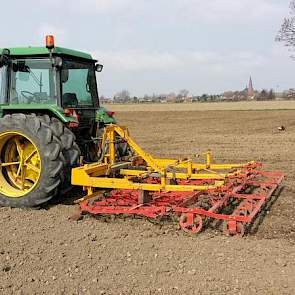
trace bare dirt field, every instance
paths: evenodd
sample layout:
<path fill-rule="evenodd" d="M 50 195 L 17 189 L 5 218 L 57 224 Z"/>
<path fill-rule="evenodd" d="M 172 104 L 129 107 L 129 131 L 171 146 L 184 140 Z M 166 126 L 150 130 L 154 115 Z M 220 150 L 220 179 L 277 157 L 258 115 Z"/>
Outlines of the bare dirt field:
<path fill-rule="evenodd" d="M 182 157 L 206 151 L 209 147 L 214 153 L 216 161 L 238 162 L 255 159 L 264 163 L 267 169 L 284 171 L 286 175 L 283 191 L 263 220 L 257 231 L 242 238 L 224 236 L 221 232 L 208 229 L 194 237 L 188 236 L 174 225 L 166 224 L 162 227 L 150 223 L 144 219 L 117 219 L 107 222 L 87 215 L 83 220 L 74 222 L 67 219 L 76 210 L 74 206 L 65 201 L 57 201 L 39 210 L 28 210 L 0 208 L 0 294 L 255 294 L 295 294 L 295 148 L 295 110 L 224 111 L 172 110 L 159 112 L 143 110 L 126 111 L 128 107 L 116 107 L 118 122 L 129 127 L 131 134 L 148 152 L 160 156 L 171 156 Z M 279 132 L 276 127 L 282 125 L 286 127 L 286 132 Z"/>
<path fill-rule="evenodd" d="M 226 111 L 235 110 L 284 110 L 295 109 L 295 101 L 285 101 L 281 100 L 277 101 L 251 101 L 229 102 L 218 102 L 190 103 L 172 103 L 134 104 L 109 104 L 105 106 L 115 111 L 126 111 L 130 112 L 147 111 L 165 111 L 163 112 L 172 111 L 207 111 L 228 110 Z"/>

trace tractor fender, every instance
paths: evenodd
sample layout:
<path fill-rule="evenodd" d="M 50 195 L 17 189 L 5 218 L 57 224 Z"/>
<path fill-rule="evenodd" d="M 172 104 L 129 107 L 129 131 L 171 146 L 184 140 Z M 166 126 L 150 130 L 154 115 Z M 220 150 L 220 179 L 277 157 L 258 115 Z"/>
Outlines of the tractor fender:
<path fill-rule="evenodd" d="M 95 121 L 99 123 L 110 124 L 116 124 L 116 120 L 113 116 L 114 113 L 109 111 L 105 108 L 104 107 L 100 107 L 96 112 L 95 119 Z"/>
<path fill-rule="evenodd" d="M 13 105 L 2 105 L 1 108 L 0 116 L 2 117 L 7 114 L 20 113 L 28 114 L 33 113 L 39 114 L 41 115 L 46 114 L 52 117 L 52 116 L 58 118 L 62 123 L 66 124 L 70 122 L 78 122 L 76 118 L 71 116 L 66 116 L 63 109 L 55 105 L 49 105 L 31 104 L 17 104 Z"/>

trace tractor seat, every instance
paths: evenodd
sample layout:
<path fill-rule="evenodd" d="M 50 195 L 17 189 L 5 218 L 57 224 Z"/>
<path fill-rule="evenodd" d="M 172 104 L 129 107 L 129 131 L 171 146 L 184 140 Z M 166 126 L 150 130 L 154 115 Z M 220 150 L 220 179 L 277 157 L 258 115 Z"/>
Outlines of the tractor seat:
<path fill-rule="evenodd" d="M 78 101 L 77 97 L 75 93 L 64 93 L 62 97 L 62 104 L 63 108 L 70 107 L 78 107 Z"/>

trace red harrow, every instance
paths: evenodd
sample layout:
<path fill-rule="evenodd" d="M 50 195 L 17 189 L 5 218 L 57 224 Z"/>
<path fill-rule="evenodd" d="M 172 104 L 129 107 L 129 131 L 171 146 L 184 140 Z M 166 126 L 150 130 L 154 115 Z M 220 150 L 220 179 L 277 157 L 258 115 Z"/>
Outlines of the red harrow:
<path fill-rule="evenodd" d="M 127 129 L 112 125 L 105 130 L 101 146 L 101 161 L 73 169 L 72 176 L 73 184 L 83 185 L 88 192 L 87 196 L 81 199 L 80 207 L 82 214 L 86 212 L 98 215 L 140 215 L 158 221 L 169 218 L 173 220 L 178 219 L 180 227 L 186 232 L 196 234 L 215 220 L 223 221 L 223 230 L 226 235 L 243 235 L 250 227 L 258 215 L 267 204 L 283 180 L 283 174 L 278 172 L 268 172 L 260 170 L 262 164 L 254 162 L 243 164 L 212 164 L 212 157 L 211 152 L 207 153 L 207 160 L 205 164 L 194 163 L 190 160 L 156 159 L 145 153 L 130 139 Z M 128 156 L 120 157 L 116 151 L 121 143 L 128 145 Z M 214 222 L 215 226 L 221 222 Z"/>

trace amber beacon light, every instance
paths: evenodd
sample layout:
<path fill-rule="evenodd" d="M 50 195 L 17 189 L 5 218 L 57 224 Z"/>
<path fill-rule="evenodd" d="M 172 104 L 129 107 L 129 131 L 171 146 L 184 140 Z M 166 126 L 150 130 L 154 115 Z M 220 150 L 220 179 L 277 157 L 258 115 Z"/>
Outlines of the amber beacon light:
<path fill-rule="evenodd" d="M 46 38 L 46 48 L 51 49 L 55 48 L 54 47 L 54 36 L 52 35 L 47 35 Z"/>

